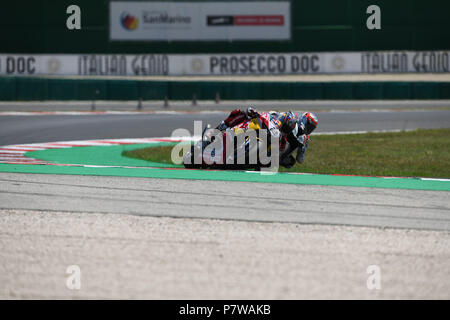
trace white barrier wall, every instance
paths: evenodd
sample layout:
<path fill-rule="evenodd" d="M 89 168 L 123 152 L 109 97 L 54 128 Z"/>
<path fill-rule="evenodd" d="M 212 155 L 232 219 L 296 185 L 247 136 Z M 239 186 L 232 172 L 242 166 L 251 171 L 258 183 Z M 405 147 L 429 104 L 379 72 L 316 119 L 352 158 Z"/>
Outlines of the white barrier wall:
<path fill-rule="evenodd" d="M 304 74 L 334 74 L 383 73 L 450 73 L 449 51 L 395 51 L 373 52 L 339 52 L 299 53 L 280 54 L 280 53 L 186 55 L 159 54 L 139 55 L 106 55 L 102 54 L 86 55 L 42 54 L 34 55 L 18 55 L 0 54 L 0 75 L 65 75 L 69 76 L 78 75 L 131 76 L 160 75 L 249 75 Z"/>

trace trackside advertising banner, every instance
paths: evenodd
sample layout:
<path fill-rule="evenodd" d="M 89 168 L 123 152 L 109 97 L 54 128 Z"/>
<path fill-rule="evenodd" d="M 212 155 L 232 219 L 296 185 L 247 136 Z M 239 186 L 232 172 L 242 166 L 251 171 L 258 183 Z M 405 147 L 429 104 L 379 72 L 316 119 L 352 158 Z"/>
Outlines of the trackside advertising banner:
<path fill-rule="evenodd" d="M 422 51 L 418 52 L 406 51 L 387 51 L 385 52 L 297 53 L 279 54 L 266 53 L 250 54 L 170 55 L 161 54 L 135 55 L 105 55 L 101 54 L 79 55 L 18 55 L 0 54 L 0 75 L 51 75 L 74 76 L 141 76 L 164 75 L 176 76 L 183 75 L 272 75 L 295 74 L 336 74 L 385 73 L 450 73 L 450 51 Z"/>
<path fill-rule="evenodd" d="M 290 40 L 290 2 L 172 2 L 120 2 L 112 1 L 110 5 L 110 40 L 130 41 L 220 41 L 243 40 Z"/>

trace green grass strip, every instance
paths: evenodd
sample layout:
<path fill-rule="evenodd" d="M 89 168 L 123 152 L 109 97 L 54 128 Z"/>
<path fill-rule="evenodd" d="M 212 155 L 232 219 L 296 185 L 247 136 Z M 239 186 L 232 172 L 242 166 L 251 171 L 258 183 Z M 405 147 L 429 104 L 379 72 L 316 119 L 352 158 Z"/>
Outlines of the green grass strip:
<path fill-rule="evenodd" d="M 300 174 L 286 173 L 264 174 L 256 172 L 232 171 L 188 170 L 174 167 L 166 169 L 161 168 L 169 166 L 167 164 L 151 163 L 147 161 L 125 157 L 121 153 L 128 151 L 147 147 L 151 144 L 138 144 L 132 145 L 81 147 L 42 150 L 25 153 L 27 156 L 60 164 L 79 164 L 97 166 L 127 166 L 139 168 L 125 168 L 68 166 L 40 165 L 0 164 L 0 172 L 85 175 L 133 177 L 148 178 L 181 179 L 210 180 L 253 182 L 337 186 L 368 187 L 402 189 L 450 191 L 450 181 L 422 180 L 418 178 L 390 178 L 351 176 L 339 176 L 319 174 Z M 172 143 L 158 143 L 151 146 L 166 146 Z"/>
<path fill-rule="evenodd" d="M 320 174 L 343 174 L 352 175 L 417 177 L 450 178 L 450 129 L 428 129 L 403 132 L 395 132 L 337 135 L 312 135 L 305 162 L 301 164 L 297 164 L 290 169 L 280 168 L 280 172 L 296 172 Z M 160 146 L 155 148 L 139 149 L 125 152 L 125 156 L 156 162 L 171 163 L 171 154 L 172 148 L 168 146 Z"/>

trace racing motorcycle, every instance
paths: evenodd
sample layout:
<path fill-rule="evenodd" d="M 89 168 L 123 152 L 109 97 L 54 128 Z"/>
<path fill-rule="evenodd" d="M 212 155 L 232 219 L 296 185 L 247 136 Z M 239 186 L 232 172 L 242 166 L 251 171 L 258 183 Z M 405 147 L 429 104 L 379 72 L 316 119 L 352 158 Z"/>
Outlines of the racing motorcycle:
<path fill-rule="evenodd" d="M 209 124 L 203 129 L 201 139 L 191 146 L 190 150 L 185 153 L 183 157 L 184 168 L 222 169 L 233 170 L 246 170 L 250 169 L 259 170 L 263 167 L 270 167 L 271 145 L 270 134 L 263 124 L 263 119 L 256 117 L 245 121 L 237 125 L 222 132 L 216 129 L 212 129 Z M 261 154 L 266 155 L 261 158 Z"/>

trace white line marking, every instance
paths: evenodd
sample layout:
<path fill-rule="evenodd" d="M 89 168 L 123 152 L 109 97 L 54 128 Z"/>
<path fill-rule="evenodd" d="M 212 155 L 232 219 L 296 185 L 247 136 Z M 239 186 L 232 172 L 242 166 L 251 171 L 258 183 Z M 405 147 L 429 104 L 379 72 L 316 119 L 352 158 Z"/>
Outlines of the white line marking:
<path fill-rule="evenodd" d="M 436 178 L 419 178 L 422 180 L 435 181 L 439 181 L 450 182 L 450 179 Z"/>
<path fill-rule="evenodd" d="M 415 129 L 407 129 L 403 130 L 399 129 L 394 129 L 392 130 L 383 130 L 363 131 L 344 131 L 324 132 L 318 132 L 313 134 L 313 136 L 316 135 L 338 135 L 357 134 L 378 133 L 389 133 L 406 132 L 415 131 Z"/>

